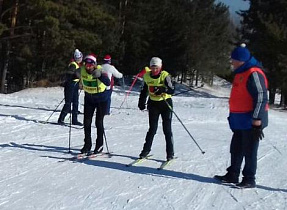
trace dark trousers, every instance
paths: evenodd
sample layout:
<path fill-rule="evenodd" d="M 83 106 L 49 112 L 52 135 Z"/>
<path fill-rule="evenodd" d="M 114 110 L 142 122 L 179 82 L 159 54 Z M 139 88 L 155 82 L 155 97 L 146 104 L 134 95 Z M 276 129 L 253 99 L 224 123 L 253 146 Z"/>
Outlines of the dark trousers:
<path fill-rule="evenodd" d="M 110 113 L 111 100 L 112 90 L 112 89 L 108 90 L 107 91 L 109 95 L 107 102 L 106 116 L 107 115 L 111 114 Z"/>
<path fill-rule="evenodd" d="M 259 141 L 258 139 L 254 139 L 252 134 L 252 130 L 251 129 L 249 130 L 235 130 L 233 135 L 232 138 L 230 147 L 231 159 L 231 164 L 229 168 L 227 170 L 228 172 L 233 173 L 237 176 L 239 176 L 242 162 L 244 157 L 245 164 L 242 173 L 244 177 L 244 179 L 252 181 L 256 180 L 255 179 L 256 172 L 257 166 L 257 154 L 259 145 Z"/>
<path fill-rule="evenodd" d="M 63 121 L 67 114 L 71 112 L 71 103 L 72 105 L 72 119 L 73 121 L 77 121 L 79 98 L 79 92 L 78 94 L 79 87 L 79 83 L 77 82 L 68 82 L 65 84 L 64 91 L 65 103 L 61 112 L 59 119 L 62 121 Z"/>
<path fill-rule="evenodd" d="M 92 145 L 91 130 L 92 119 L 95 111 L 96 109 L 96 118 L 95 123 L 97 131 L 96 147 L 95 148 L 97 151 L 100 147 L 104 146 L 103 145 L 104 125 L 103 122 L 106 111 L 107 101 L 99 102 L 97 100 L 93 100 L 93 98 L 89 96 L 85 96 L 84 107 L 84 120 L 85 144 L 89 147 L 93 146 Z"/>
<path fill-rule="evenodd" d="M 153 102 L 152 100 L 151 102 L 148 106 L 149 114 L 149 129 L 146 135 L 143 151 L 150 151 L 153 141 L 155 133 L 156 134 L 158 126 L 158 119 L 161 114 L 163 130 L 165 136 L 166 144 L 166 149 L 167 157 L 172 157 L 174 154 L 174 148 L 172 132 L 171 124 L 172 120 L 172 112 L 168 106 L 167 105 L 165 101 Z M 172 106 L 172 102 L 170 98 L 168 101 L 171 106 Z"/>

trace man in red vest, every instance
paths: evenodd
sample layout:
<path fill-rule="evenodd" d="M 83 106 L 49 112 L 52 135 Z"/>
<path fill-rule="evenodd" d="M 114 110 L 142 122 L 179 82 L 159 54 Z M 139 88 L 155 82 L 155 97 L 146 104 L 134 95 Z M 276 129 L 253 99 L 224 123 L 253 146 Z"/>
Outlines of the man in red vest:
<path fill-rule="evenodd" d="M 235 76 L 233 81 L 229 104 L 230 113 L 228 119 L 230 127 L 233 132 L 230 148 L 231 158 L 231 165 L 227 169 L 227 173 L 223 176 L 216 175 L 215 178 L 224 183 L 234 183 L 241 188 L 253 188 L 256 186 L 255 177 L 257 166 L 257 153 L 260 140 L 264 137 L 263 130 L 268 124 L 268 98 L 267 94 L 268 82 L 261 65 L 250 53 L 245 44 L 243 44 L 233 50 L 231 56 Z M 245 164 L 242 173 L 243 177 L 242 182 L 239 183 L 239 178 L 241 166 L 244 158 Z"/>

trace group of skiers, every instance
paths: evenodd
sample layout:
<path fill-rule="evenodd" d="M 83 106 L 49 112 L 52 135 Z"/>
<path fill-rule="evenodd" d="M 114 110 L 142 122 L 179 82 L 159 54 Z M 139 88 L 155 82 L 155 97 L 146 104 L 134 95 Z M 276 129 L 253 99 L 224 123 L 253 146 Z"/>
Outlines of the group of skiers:
<path fill-rule="evenodd" d="M 256 186 L 255 177 L 257 166 L 257 153 L 260 140 L 264 137 L 263 130 L 268 124 L 268 99 L 267 92 L 268 84 L 267 79 L 261 65 L 251 54 L 244 44 L 232 50 L 231 57 L 235 77 L 232 85 L 232 89 L 229 102 L 230 112 L 228 119 L 230 127 L 233 132 L 230 148 L 231 158 L 231 165 L 227 169 L 227 173 L 222 176 L 216 175 L 214 178 L 222 182 L 235 183 L 238 187 L 245 188 L 252 188 Z M 57 122 L 62 124 L 66 115 L 70 112 L 72 103 L 72 124 L 77 125 L 81 125 L 77 118 L 78 112 L 78 92 L 80 83 L 85 93 L 84 102 L 84 131 L 85 135 L 83 148 L 81 149 L 81 153 L 89 153 L 92 147 L 91 126 L 93 116 L 96 109 L 96 126 L 97 132 L 96 145 L 94 150 L 94 154 L 102 153 L 103 149 L 104 123 L 103 124 L 104 116 L 110 114 L 110 109 L 113 81 L 113 77 L 120 78 L 123 76 L 115 67 L 111 65 L 111 55 L 105 55 L 103 65 L 98 65 L 96 57 L 94 54 L 87 55 L 84 59 L 82 54 L 77 48 L 74 53 L 74 58 L 69 65 L 65 87 L 65 104 Z M 163 70 L 163 65 L 162 60 L 158 57 L 152 57 L 143 77 L 144 83 L 140 95 L 138 103 L 138 109 L 143 110 L 148 109 L 149 119 L 149 129 L 146 135 L 144 146 L 138 157 L 142 159 L 147 157 L 151 151 L 152 143 L 158 127 L 158 121 L 160 115 L 161 117 L 166 143 L 166 157 L 168 161 L 174 159 L 174 144 L 171 124 L 173 111 L 172 95 L 175 89 L 171 76 L 167 71 Z M 239 184 L 239 177 L 243 158 L 246 162 L 242 173 L 244 177 Z"/>

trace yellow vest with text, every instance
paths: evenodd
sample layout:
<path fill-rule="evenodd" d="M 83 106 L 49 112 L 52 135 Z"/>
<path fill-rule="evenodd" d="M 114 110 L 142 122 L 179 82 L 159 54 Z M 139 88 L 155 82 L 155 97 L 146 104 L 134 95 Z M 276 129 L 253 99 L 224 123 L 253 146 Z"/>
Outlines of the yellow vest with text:
<path fill-rule="evenodd" d="M 70 62 L 72 63 L 69 63 L 68 67 L 71 65 L 75 65 L 77 70 L 79 67 L 78 63 L 74 61 Z M 76 82 L 79 82 L 79 79 L 75 79 L 72 81 Z"/>
<path fill-rule="evenodd" d="M 151 72 L 149 71 L 145 74 L 143 78 L 145 83 L 147 84 L 148 88 L 149 96 L 151 100 L 156 101 L 160 101 L 165 99 L 171 98 L 171 95 L 166 93 L 164 93 L 160 95 L 155 95 L 154 92 L 154 87 L 162 87 L 160 86 L 166 87 L 164 83 L 165 79 L 169 74 L 169 73 L 163 70 L 161 72 L 159 77 L 155 79 L 151 77 Z"/>
<path fill-rule="evenodd" d="M 81 70 L 81 79 L 84 91 L 90 94 L 95 94 L 100 93 L 105 91 L 106 87 L 106 85 L 99 80 L 100 79 L 95 78 L 90 74 L 87 73 L 84 65 L 83 67 L 82 65 Z M 97 68 L 98 69 L 100 69 L 102 67 L 98 65 Z"/>

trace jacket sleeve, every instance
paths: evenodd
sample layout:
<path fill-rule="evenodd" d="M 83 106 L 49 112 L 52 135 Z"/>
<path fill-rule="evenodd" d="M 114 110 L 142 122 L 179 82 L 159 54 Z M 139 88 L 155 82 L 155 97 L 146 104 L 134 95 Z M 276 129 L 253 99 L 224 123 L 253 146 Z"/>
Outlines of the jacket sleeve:
<path fill-rule="evenodd" d="M 77 68 L 79 69 L 75 69 L 74 72 L 77 78 L 80 78 L 81 76 L 81 68 Z"/>
<path fill-rule="evenodd" d="M 148 87 L 145 82 L 140 93 L 139 101 L 139 105 L 141 102 L 141 104 L 145 104 L 146 102 L 146 101 L 148 94 Z"/>
<path fill-rule="evenodd" d="M 257 72 L 253 72 L 248 79 L 247 86 L 247 88 L 253 99 L 253 119 L 257 120 L 261 120 L 263 118 L 266 111 L 265 109 L 268 102 L 267 86 L 266 86 L 264 77 L 261 73 Z"/>
<path fill-rule="evenodd" d="M 123 76 L 123 74 L 118 71 L 114 66 L 110 66 L 112 73 L 113 76 L 117 78 L 122 78 Z"/>
<path fill-rule="evenodd" d="M 98 79 L 102 82 L 107 86 L 110 86 L 110 79 L 109 79 L 107 74 L 103 72 L 102 73 L 101 75 Z"/>
<path fill-rule="evenodd" d="M 165 79 L 164 81 L 165 85 L 167 88 L 166 93 L 170 94 L 170 95 L 174 94 L 175 88 L 172 82 L 172 80 L 169 74 Z"/>

